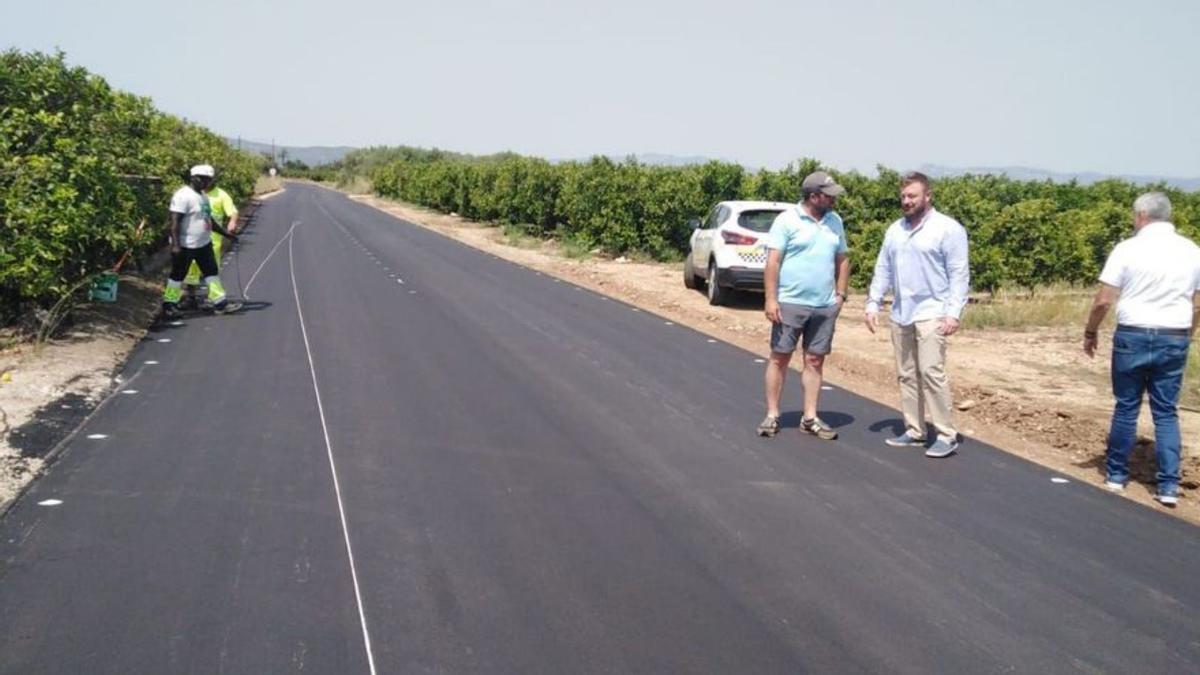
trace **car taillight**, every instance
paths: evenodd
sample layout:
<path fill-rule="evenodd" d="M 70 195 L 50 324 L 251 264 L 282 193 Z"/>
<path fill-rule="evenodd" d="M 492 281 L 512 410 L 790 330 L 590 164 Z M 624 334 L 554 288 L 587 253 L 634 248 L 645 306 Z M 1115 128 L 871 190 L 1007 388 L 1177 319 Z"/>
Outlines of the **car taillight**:
<path fill-rule="evenodd" d="M 752 245 L 758 242 L 757 238 L 730 231 L 722 231 L 721 235 L 725 243 L 733 245 Z"/>

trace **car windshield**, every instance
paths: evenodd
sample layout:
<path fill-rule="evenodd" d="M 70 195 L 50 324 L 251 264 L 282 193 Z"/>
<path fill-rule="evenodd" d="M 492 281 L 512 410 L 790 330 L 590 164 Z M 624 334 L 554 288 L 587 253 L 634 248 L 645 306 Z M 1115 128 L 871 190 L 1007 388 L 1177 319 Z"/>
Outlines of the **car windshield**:
<path fill-rule="evenodd" d="M 743 228 L 757 232 L 768 232 L 776 217 L 782 210 L 748 210 L 739 214 L 738 219 L 738 225 Z"/>

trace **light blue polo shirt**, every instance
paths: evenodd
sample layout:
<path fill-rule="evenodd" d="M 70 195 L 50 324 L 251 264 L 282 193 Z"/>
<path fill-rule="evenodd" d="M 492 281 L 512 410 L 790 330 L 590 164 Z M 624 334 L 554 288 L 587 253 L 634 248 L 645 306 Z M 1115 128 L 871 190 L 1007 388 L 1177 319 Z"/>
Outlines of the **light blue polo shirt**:
<path fill-rule="evenodd" d="M 782 261 L 779 278 L 778 302 L 816 307 L 827 307 L 835 304 L 836 258 L 838 254 L 847 254 L 848 248 L 842 220 L 836 212 L 830 211 L 818 223 L 798 205 L 780 213 L 773 223 L 766 240 L 767 248 L 783 251 Z"/>

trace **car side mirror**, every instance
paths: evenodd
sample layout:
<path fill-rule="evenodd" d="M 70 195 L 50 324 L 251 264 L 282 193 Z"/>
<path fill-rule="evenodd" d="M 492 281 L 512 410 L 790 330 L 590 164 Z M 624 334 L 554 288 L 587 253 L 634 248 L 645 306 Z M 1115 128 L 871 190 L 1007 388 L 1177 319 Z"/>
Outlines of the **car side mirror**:
<path fill-rule="evenodd" d="M 698 219 L 692 219 L 688 221 L 688 225 L 689 229 L 694 230 L 699 229 L 701 225 L 701 221 Z"/>

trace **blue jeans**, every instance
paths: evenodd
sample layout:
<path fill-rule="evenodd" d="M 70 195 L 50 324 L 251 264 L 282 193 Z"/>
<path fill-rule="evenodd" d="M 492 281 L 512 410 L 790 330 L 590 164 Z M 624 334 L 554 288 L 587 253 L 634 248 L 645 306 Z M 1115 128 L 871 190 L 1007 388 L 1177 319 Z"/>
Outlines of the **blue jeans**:
<path fill-rule="evenodd" d="M 1144 392 L 1148 392 L 1154 425 L 1158 471 L 1156 477 L 1160 493 L 1176 494 L 1179 486 L 1181 445 L 1177 407 L 1189 346 L 1189 338 L 1185 335 L 1175 335 L 1129 330 L 1119 327 L 1113 337 L 1112 370 L 1112 385 L 1116 401 L 1111 423 L 1106 467 L 1108 480 L 1124 484 L 1129 479 L 1128 458 L 1136 439 L 1136 426 Z"/>

